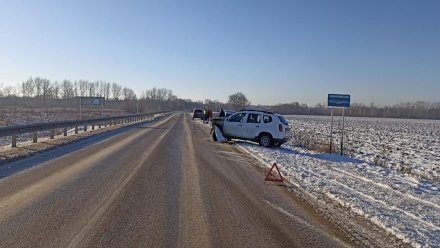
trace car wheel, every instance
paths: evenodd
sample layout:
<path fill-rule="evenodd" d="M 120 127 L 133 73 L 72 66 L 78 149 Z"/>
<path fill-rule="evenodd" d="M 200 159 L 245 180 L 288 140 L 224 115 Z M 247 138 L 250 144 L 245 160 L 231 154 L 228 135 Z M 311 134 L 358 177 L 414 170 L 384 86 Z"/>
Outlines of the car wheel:
<path fill-rule="evenodd" d="M 267 134 L 264 134 L 260 136 L 259 142 L 260 146 L 267 147 L 271 146 L 272 144 L 272 138 L 271 136 Z"/>

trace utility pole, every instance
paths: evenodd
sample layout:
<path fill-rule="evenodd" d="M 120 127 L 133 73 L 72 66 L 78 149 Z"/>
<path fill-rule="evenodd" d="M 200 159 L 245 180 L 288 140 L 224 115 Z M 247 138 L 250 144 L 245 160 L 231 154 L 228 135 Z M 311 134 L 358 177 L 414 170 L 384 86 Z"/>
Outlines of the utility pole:
<path fill-rule="evenodd" d="M 333 126 L 333 108 L 331 108 L 331 123 L 330 138 L 330 154 L 332 154 L 332 142 Z"/>
<path fill-rule="evenodd" d="M 345 119 L 345 114 L 344 112 L 345 108 L 343 108 L 342 111 L 342 118 L 343 120 L 342 125 L 341 140 L 340 154 L 342 157 L 343 153 L 343 145 L 344 135 Z"/>
<path fill-rule="evenodd" d="M 80 95 L 79 99 L 80 111 L 80 120 L 82 120 L 82 98 Z"/>

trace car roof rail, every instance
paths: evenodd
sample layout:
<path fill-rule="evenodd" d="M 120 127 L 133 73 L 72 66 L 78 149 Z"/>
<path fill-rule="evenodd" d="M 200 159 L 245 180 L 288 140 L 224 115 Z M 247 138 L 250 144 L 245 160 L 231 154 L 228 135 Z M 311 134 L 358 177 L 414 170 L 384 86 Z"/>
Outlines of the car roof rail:
<path fill-rule="evenodd" d="M 264 110 L 252 109 L 245 109 L 247 108 L 240 110 L 242 111 L 247 111 L 260 112 L 268 114 L 275 114 L 272 112 Z"/>

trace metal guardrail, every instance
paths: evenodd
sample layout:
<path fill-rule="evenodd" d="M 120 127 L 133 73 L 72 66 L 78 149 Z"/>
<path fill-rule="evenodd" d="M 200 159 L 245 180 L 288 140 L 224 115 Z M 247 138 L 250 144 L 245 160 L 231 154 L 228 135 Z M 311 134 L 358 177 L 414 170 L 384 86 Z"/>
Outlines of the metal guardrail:
<path fill-rule="evenodd" d="M 84 131 L 87 131 L 87 126 L 92 126 L 92 131 L 96 125 L 100 128 L 103 126 L 105 127 L 120 124 L 138 122 L 156 114 L 162 114 L 167 112 L 158 112 L 154 113 L 149 113 L 130 115 L 110 117 L 106 117 L 102 118 L 81 120 L 40 123 L 24 125 L 13 126 L 5 127 L 0 127 L 0 137 L 5 137 L 12 136 L 12 147 L 16 147 L 17 141 L 17 135 L 29 133 L 33 133 L 33 143 L 37 143 L 38 135 L 38 131 L 50 131 L 50 139 L 54 139 L 55 129 L 59 129 L 63 128 L 64 136 L 67 136 L 67 128 L 71 127 L 75 127 L 75 134 L 77 134 L 79 126 L 84 125 Z"/>

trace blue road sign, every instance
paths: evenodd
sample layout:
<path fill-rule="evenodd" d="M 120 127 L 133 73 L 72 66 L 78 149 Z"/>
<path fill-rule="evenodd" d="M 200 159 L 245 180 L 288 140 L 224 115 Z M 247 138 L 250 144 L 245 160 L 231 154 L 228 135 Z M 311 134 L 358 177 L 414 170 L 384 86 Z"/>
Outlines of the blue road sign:
<path fill-rule="evenodd" d="M 350 95 L 338 94 L 328 94 L 328 107 L 339 107 L 346 108 L 350 107 Z"/>

